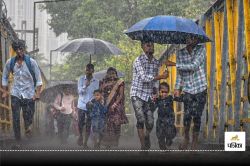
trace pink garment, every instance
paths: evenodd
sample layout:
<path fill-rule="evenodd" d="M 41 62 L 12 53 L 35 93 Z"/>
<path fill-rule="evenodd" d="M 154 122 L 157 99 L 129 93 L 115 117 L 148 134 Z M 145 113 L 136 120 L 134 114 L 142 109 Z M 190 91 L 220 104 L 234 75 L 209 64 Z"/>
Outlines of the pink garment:
<path fill-rule="evenodd" d="M 54 105 L 54 106 L 58 111 L 59 109 L 61 113 L 66 114 L 71 114 L 73 111 L 73 103 L 74 97 L 73 95 L 69 95 L 63 94 L 63 98 L 61 100 L 61 94 L 58 94 L 53 105 Z M 65 111 L 62 111 L 63 106 L 65 109 Z M 62 100 L 62 104 L 61 102 Z"/>

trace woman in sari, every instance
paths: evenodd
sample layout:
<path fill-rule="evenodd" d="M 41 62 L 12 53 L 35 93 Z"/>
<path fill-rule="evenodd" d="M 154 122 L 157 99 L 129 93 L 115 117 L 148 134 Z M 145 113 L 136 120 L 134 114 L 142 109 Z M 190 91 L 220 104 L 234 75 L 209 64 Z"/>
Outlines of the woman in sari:
<path fill-rule="evenodd" d="M 125 88 L 124 81 L 119 79 L 117 74 L 117 70 L 115 68 L 111 67 L 107 70 L 107 74 L 105 77 L 101 82 L 100 80 L 100 88 L 103 93 L 104 98 L 106 105 L 108 109 L 106 121 L 106 125 L 103 138 L 101 143 L 107 147 L 116 146 L 118 146 L 121 130 L 121 125 L 123 124 L 127 124 L 128 120 L 125 113 L 125 108 L 124 103 L 125 105 L 124 88 Z"/>

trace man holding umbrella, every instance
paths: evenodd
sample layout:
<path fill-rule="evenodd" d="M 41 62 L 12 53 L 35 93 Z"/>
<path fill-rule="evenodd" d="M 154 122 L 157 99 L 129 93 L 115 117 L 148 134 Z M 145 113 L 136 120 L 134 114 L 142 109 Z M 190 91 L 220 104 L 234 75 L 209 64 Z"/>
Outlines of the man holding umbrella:
<path fill-rule="evenodd" d="M 190 124 L 193 117 L 194 125 L 193 141 L 192 148 L 196 148 L 198 137 L 200 127 L 200 123 L 202 111 L 206 102 L 206 91 L 207 87 L 206 78 L 204 70 L 205 60 L 205 50 L 203 46 L 196 44 L 201 43 L 209 42 L 211 41 L 207 36 L 203 29 L 200 27 L 193 21 L 189 19 L 175 16 L 168 16 L 161 15 L 153 17 L 147 18 L 142 20 L 135 24 L 124 33 L 134 40 L 142 40 L 145 38 L 149 39 L 155 43 L 164 44 L 187 44 L 186 48 L 179 51 L 177 55 L 177 61 L 176 65 L 177 69 L 177 80 L 175 90 L 175 96 L 178 97 L 181 91 L 185 92 L 184 99 L 184 112 L 185 140 L 181 147 L 182 149 L 186 149 L 189 141 L 189 132 Z M 134 80 L 137 78 L 143 80 L 141 84 L 144 86 L 149 85 L 148 81 L 152 80 L 154 78 L 151 74 L 140 72 L 142 70 L 152 70 L 152 63 L 149 62 L 150 66 L 134 70 L 134 76 L 132 87 L 132 92 L 135 91 L 137 84 Z M 145 93 L 147 91 L 147 87 L 143 87 L 141 91 Z M 148 100 L 148 95 L 144 95 L 144 100 Z M 172 65 L 168 60 L 166 63 L 167 66 Z M 143 58 L 141 55 L 136 61 Z M 141 73 L 137 77 L 135 75 L 135 74 Z M 143 64 L 147 64 L 146 60 Z"/>
<path fill-rule="evenodd" d="M 85 70 L 85 75 L 81 76 L 78 82 L 78 93 L 79 95 L 77 109 L 78 107 L 78 116 L 79 122 L 78 120 L 79 133 L 80 135 L 77 141 L 77 144 L 80 146 L 84 145 L 84 148 L 88 148 L 87 143 L 88 139 L 90 135 L 91 125 L 90 113 L 87 109 L 86 104 L 93 99 L 93 95 L 95 90 L 99 89 L 99 81 L 93 77 L 94 69 L 94 65 L 89 63 L 86 67 Z M 83 136 L 82 134 L 84 125 L 86 125 L 86 130 L 84 144 L 83 141 Z"/>
<path fill-rule="evenodd" d="M 142 150 L 147 150 L 151 147 L 150 140 L 150 132 L 152 131 L 154 123 L 153 110 L 151 106 L 153 99 L 157 95 L 153 91 L 156 81 L 161 79 L 165 79 L 168 77 L 168 73 L 165 72 L 163 75 L 158 75 L 158 71 L 160 64 L 158 60 L 154 58 L 153 53 L 154 55 L 154 43 L 144 39 L 141 43 L 141 47 L 144 53 L 140 56 L 135 59 L 133 66 L 133 77 L 131 89 L 130 94 L 137 121 L 136 127 L 137 127 L 138 134 L 140 141 Z M 146 130 L 143 129 L 145 124 Z"/>
<path fill-rule="evenodd" d="M 205 72 L 205 46 L 198 44 L 198 39 L 195 37 L 188 37 L 187 40 L 187 46 L 177 52 L 176 64 L 177 72 L 177 76 L 175 88 L 175 92 L 174 93 L 176 97 L 180 96 L 181 91 L 184 92 L 183 98 L 184 106 L 184 121 L 183 119 L 184 127 L 184 138 L 185 136 L 184 142 L 180 145 L 180 149 L 187 149 L 189 142 L 189 132 L 192 119 L 194 124 L 193 130 L 192 141 L 191 149 L 196 149 L 197 145 L 200 128 L 201 120 L 201 116 L 206 102 L 207 90 L 207 84 Z"/>

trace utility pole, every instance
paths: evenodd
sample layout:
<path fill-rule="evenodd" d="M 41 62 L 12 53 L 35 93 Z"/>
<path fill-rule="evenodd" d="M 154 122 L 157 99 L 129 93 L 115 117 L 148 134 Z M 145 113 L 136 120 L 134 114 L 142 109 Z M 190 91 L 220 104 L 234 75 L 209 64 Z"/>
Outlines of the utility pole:
<path fill-rule="evenodd" d="M 2 12 L 3 14 L 2 10 L 3 4 L 3 0 L 0 0 L 0 20 L 2 20 Z"/>

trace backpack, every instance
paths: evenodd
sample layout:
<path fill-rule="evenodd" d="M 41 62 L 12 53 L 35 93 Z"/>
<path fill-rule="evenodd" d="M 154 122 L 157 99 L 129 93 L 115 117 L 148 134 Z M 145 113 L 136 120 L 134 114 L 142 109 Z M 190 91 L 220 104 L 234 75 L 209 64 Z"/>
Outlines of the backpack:
<path fill-rule="evenodd" d="M 37 82 L 35 75 L 35 74 L 32 68 L 31 63 L 30 56 L 26 55 L 24 55 L 24 60 L 27 66 L 29 71 L 32 76 L 34 83 L 34 88 L 36 85 L 36 80 Z M 14 67 L 17 59 L 16 56 L 14 57 L 12 57 L 10 61 L 10 70 L 12 73 L 13 74 Z"/>

